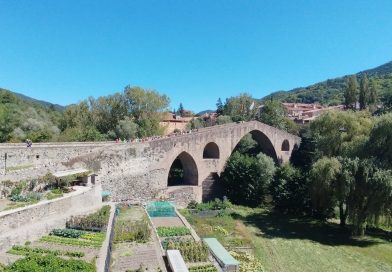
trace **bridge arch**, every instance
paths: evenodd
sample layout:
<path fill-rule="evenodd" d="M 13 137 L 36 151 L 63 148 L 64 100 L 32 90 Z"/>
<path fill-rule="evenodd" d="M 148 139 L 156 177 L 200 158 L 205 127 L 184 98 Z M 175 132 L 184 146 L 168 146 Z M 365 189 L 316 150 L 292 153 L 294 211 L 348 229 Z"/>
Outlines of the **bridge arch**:
<path fill-rule="evenodd" d="M 203 159 L 218 159 L 220 158 L 220 154 L 218 145 L 217 144 L 213 142 L 209 142 L 204 148 L 203 153 Z"/>
<path fill-rule="evenodd" d="M 189 185 L 198 186 L 198 169 L 195 161 L 191 155 L 187 152 L 183 151 L 175 158 L 170 167 L 169 172 L 167 178 L 167 186 Z"/>
<path fill-rule="evenodd" d="M 286 138 L 282 143 L 281 151 L 290 151 L 290 145 L 288 140 Z"/>
<path fill-rule="evenodd" d="M 258 144 L 262 152 L 269 156 L 274 160 L 276 164 L 279 164 L 279 161 L 277 153 L 273 144 L 270 138 L 265 134 L 261 131 L 256 129 L 247 133 L 240 138 L 237 142 L 233 150 L 231 151 L 233 152 L 239 143 L 246 135 L 250 134 L 252 137 Z"/>

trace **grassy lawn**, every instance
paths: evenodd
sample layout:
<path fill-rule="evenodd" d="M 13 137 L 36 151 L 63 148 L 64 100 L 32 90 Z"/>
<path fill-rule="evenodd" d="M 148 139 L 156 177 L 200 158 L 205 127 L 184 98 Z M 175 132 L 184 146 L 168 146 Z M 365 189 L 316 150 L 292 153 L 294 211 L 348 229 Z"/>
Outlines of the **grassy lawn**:
<path fill-rule="evenodd" d="M 351 238 L 348 231 L 341 230 L 337 224 L 321 222 L 304 218 L 294 218 L 260 209 L 252 209 L 241 207 L 234 207 L 235 212 L 232 216 L 210 217 L 202 217 L 191 215 L 186 211 L 182 211 L 201 237 L 217 237 L 227 248 L 244 247 L 250 247 L 255 255 L 262 263 L 266 271 L 346 271 L 350 272 L 369 271 L 392 271 L 392 233 L 380 231 L 373 231 L 361 239 L 355 239 Z"/>

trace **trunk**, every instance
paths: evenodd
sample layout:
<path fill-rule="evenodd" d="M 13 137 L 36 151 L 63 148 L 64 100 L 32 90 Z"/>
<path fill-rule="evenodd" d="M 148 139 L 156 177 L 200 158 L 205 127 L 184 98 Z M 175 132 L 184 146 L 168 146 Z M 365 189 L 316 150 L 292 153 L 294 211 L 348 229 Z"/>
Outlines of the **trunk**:
<path fill-rule="evenodd" d="M 339 211 L 340 221 L 340 225 L 341 227 L 345 227 L 346 226 L 346 222 L 347 214 L 344 210 L 343 202 L 340 202 L 339 205 Z"/>

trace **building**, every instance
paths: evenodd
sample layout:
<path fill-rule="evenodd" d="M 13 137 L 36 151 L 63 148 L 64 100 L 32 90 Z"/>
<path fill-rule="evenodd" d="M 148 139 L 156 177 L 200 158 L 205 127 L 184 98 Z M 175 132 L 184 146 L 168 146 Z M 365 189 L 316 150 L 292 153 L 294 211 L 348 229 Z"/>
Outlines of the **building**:
<path fill-rule="evenodd" d="M 186 130 L 186 127 L 189 122 L 194 118 L 192 117 L 182 117 L 178 115 L 174 114 L 170 112 L 166 112 L 164 116 L 162 122 L 161 120 L 160 124 L 165 130 L 164 134 L 167 135 L 172 133 L 176 130 L 180 130 L 181 131 Z"/>
<path fill-rule="evenodd" d="M 327 111 L 334 110 L 342 110 L 344 109 L 344 105 L 342 105 L 326 107 L 319 104 L 292 103 L 282 103 L 284 107 L 285 107 L 287 111 L 288 117 L 298 123 L 302 124 L 307 123 L 312 121 L 319 116 Z"/>

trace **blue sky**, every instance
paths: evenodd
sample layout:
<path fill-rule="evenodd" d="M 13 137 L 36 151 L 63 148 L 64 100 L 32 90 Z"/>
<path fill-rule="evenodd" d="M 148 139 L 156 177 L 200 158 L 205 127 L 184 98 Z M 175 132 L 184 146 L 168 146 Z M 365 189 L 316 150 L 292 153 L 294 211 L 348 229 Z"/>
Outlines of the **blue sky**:
<path fill-rule="evenodd" d="M 170 96 L 174 108 L 180 103 L 196 112 L 206 109 L 214 109 L 216 100 L 247 92 L 258 98 L 277 90 L 286 90 L 377 66 L 392 60 L 392 1 L 290 1 L 203 0 L 187 1 L 142 0 L 138 1 L 38 0 L 0 0 L 0 86 L 36 98 L 64 105 L 77 102 L 90 96 L 96 97 L 123 90 L 126 85 L 155 89 Z"/>

